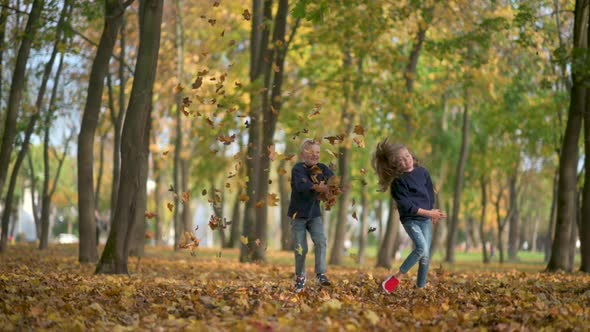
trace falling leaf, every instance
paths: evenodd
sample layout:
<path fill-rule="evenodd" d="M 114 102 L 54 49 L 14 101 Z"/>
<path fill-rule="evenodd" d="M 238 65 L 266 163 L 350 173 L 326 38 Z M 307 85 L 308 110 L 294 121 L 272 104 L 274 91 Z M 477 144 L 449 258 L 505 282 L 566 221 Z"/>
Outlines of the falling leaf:
<path fill-rule="evenodd" d="M 192 89 L 194 90 L 199 88 L 200 87 L 201 87 L 203 81 L 203 77 L 202 76 L 198 76 L 195 81 L 192 85 Z"/>
<path fill-rule="evenodd" d="M 293 220 L 295 220 L 298 213 L 296 212 L 295 212 L 292 217 Z"/>
<path fill-rule="evenodd" d="M 283 175 L 287 174 L 287 171 L 283 168 L 279 168 L 277 172 L 278 172 L 278 174 L 282 176 Z"/>
<path fill-rule="evenodd" d="M 355 125 L 353 132 L 358 135 L 365 136 L 365 128 L 363 126 L 359 125 Z"/>
<path fill-rule="evenodd" d="M 280 67 L 274 63 L 272 64 L 272 68 L 275 73 L 279 73 L 280 71 Z"/>
<path fill-rule="evenodd" d="M 256 245 L 259 247 L 261 244 L 262 243 L 260 239 L 257 238 L 255 241 Z"/>
<path fill-rule="evenodd" d="M 205 189 L 202 190 L 202 194 L 203 196 L 207 195 L 207 190 Z"/>
<path fill-rule="evenodd" d="M 170 202 L 168 202 L 167 205 L 168 210 L 171 212 L 172 212 L 174 208 L 174 204 Z"/>
<path fill-rule="evenodd" d="M 240 236 L 240 240 L 243 245 L 247 246 L 249 241 L 248 242 L 248 237 L 244 236 Z"/>
<path fill-rule="evenodd" d="M 368 233 L 371 233 L 377 230 L 376 229 L 375 227 L 370 227 L 368 231 Z"/>
<path fill-rule="evenodd" d="M 222 37 L 224 37 L 225 30 L 223 30 L 220 35 Z"/>
<path fill-rule="evenodd" d="M 213 215 L 211 215 L 210 219 L 208 224 L 211 230 L 215 230 L 219 228 L 221 222 L 221 218 L 217 216 Z"/>
<path fill-rule="evenodd" d="M 259 200 L 261 201 L 258 201 L 255 205 L 256 208 L 260 208 L 264 207 L 265 203 L 265 201 L 263 200 Z"/>
<path fill-rule="evenodd" d="M 145 214 L 145 218 L 150 219 L 152 219 L 157 216 L 157 214 L 153 212 L 146 212 Z"/>
<path fill-rule="evenodd" d="M 352 215 L 353 219 L 356 219 L 354 220 L 358 221 L 358 219 L 356 211 L 353 211 Z"/>
<path fill-rule="evenodd" d="M 247 10 L 249 9 L 244 9 L 243 14 L 242 12 L 242 16 L 243 16 L 245 20 L 249 21 L 251 19 L 251 15 L 249 11 Z"/>
<path fill-rule="evenodd" d="M 366 175 L 366 171 L 367 173 L 366 169 L 362 168 L 361 169 L 360 171 L 362 175 Z"/>
<path fill-rule="evenodd" d="M 168 192 L 173 192 L 174 194 L 175 190 L 172 184 L 170 184 L 169 187 Z"/>
<path fill-rule="evenodd" d="M 358 147 L 363 148 L 365 147 L 365 144 L 363 136 L 355 136 L 353 139 L 353 140 L 357 145 Z"/>
<path fill-rule="evenodd" d="M 268 146 L 269 158 L 271 161 L 275 161 L 278 155 L 278 154 L 275 150 L 275 144 L 272 144 Z"/>
<path fill-rule="evenodd" d="M 163 151 L 162 155 L 163 153 L 163 156 L 167 156 L 169 152 L 169 150 L 164 150 L 166 151 Z"/>
<path fill-rule="evenodd" d="M 336 145 L 334 144 L 338 141 L 343 141 L 343 136 L 341 135 L 337 135 L 333 136 L 327 136 L 323 138 L 327 140 L 328 140 L 331 145 Z"/>
<path fill-rule="evenodd" d="M 273 193 L 269 193 L 267 197 L 267 205 L 270 206 L 278 206 L 279 199 L 277 194 Z"/>
<path fill-rule="evenodd" d="M 241 202 L 245 202 L 249 201 L 250 198 L 249 195 L 245 194 L 241 194 L 243 195 L 240 195 L 240 200 Z"/>
<path fill-rule="evenodd" d="M 174 93 L 177 94 L 182 92 L 183 90 L 183 88 L 181 84 L 180 83 L 176 85 L 174 89 Z"/>
<path fill-rule="evenodd" d="M 214 26 L 216 24 L 216 20 L 214 19 L 209 19 L 208 22 L 211 26 Z"/>
<path fill-rule="evenodd" d="M 218 140 L 224 144 L 224 145 L 228 145 L 234 142 L 236 138 L 236 135 L 234 134 L 230 136 L 219 135 Z"/>
<path fill-rule="evenodd" d="M 220 4 L 220 0 L 215 0 L 213 4 L 213 7 L 218 7 Z"/>
<path fill-rule="evenodd" d="M 353 197 L 351 207 L 354 207 L 356 203 L 356 201 Z"/>
<path fill-rule="evenodd" d="M 190 192 L 186 191 L 188 192 L 183 192 L 182 195 L 182 200 L 185 204 L 186 203 L 189 201 L 190 197 Z"/>

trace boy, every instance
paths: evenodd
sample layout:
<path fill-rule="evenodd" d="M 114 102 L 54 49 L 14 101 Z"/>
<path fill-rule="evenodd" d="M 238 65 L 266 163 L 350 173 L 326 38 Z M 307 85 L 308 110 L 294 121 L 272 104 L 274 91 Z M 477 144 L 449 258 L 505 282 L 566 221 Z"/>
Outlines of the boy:
<path fill-rule="evenodd" d="M 306 280 L 305 258 L 308 251 L 306 230 L 310 233 L 314 245 L 315 267 L 318 283 L 323 286 L 331 286 L 330 282 L 326 275 L 326 259 L 327 243 L 321 213 L 319 195 L 330 190 L 326 181 L 335 174 L 324 164 L 319 163 L 320 151 L 320 143 L 311 139 L 306 139 L 301 146 L 301 155 L 302 162 L 298 162 L 292 169 L 291 180 L 292 189 L 288 215 L 292 219 L 291 224 L 294 243 L 296 280 L 295 285 L 295 292 L 299 293 L 304 289 Z"/>

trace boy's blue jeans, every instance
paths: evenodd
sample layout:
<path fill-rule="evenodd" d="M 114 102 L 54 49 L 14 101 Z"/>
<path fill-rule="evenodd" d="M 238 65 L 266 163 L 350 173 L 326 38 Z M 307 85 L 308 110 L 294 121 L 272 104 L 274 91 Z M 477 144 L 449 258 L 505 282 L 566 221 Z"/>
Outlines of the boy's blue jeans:
<path fill-rule="evenodd" d="M 314 244 L 315 266 L 315 270 L 316 274 L 321 274 L 326 273 L 326 262 L 327 240 L 325 234 L 322 218 L 321 216 L 310 219 L 298 218 L 291 220 L 291 226 L 294 243 L 295 263 L 295 271 L 297 277 L 306 277 L 306 267 L 305 265 L 306 255 L 308 251 L 307 236 L 306 232 L 309 231 Z"/>
<path fill-rule="evenodd" d="M 402 264 L 400 268 L 401 272 L 406 273 L 417 263 L 419 262 L 419 266 L 417 278 L 417 286 L 421 288 L 425 287 L 430 263 L 430 257 L 429 257 L 432 238 L 432 223 L 430 219 L 426 220 L 427 221 L 410 219 L 402 224 L 404 228 L 414 244 L 414 248 Z"/>

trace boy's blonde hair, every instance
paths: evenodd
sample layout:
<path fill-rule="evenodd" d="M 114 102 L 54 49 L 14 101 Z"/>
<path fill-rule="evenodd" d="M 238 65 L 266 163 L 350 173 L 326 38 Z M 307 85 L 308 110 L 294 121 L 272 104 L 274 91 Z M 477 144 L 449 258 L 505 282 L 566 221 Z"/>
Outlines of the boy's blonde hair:
<path fill-rule="evenodd" d="M 300 153 L 302 153 L 306 151 L 310 146 L 315 145 L 320 145 L 320 143 L 314 139 L 305 139 L 301 145 Z"/>

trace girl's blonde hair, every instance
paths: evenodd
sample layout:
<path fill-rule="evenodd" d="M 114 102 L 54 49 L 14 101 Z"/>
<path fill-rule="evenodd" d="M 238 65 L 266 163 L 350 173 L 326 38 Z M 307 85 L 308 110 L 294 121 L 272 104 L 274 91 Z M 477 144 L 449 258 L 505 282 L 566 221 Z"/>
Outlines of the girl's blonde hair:
<path fill-rule="evenodd" d="M 305 139 L 301 145 L 300 152 L 301 153 L 305 152 L 310 146 L 315 145 L 320 145 L 320 142 L 319 142 L 314 139 Z"/>
<path fill-rule="evenodd" d="M 391 183 L 403 173 L 399 158 L 400 153 L 405 149 L 408 150 L 404 144 L 391 142 L 386 137 L 382 142 L 378 143 L 372 158 L 372 165 L 379 178 L 379 183 L 380 191 L 387 191 L 391 185 Z M 413 155 L 415 165 L 418 164 L 416 159 Z"/>

